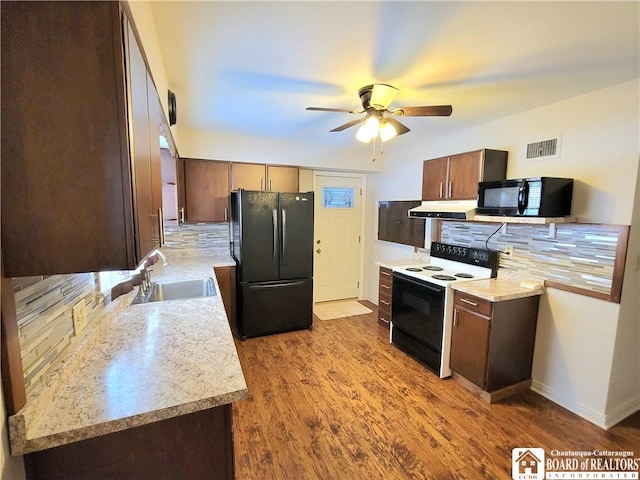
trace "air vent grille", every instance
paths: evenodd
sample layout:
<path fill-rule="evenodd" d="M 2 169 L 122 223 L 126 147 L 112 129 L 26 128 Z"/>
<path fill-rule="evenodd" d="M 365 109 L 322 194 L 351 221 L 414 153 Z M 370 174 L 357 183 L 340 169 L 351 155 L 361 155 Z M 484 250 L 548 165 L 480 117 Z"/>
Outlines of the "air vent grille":
<path fill-rule="evenodd" d="M 546 157 L 552 157 L 557 156 L 558 152 L 558 137 L 553 139 L 545 140 L 537 142 L 527 144 L 527 150 L 526 159 L 534 159 Z"/>

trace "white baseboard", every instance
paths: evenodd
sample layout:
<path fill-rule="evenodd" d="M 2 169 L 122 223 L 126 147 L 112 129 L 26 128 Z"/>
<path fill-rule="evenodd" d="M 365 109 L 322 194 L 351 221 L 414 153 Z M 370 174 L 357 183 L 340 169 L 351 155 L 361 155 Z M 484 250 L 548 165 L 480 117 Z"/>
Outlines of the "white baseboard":
<path fill-rule="evenodd" d="M 626 418 L 640 410 L 640 395 L 636 396 L 636 397 L 629 400 L 618 406 L 611 411 L 607 412 L 606 417 L 606 421 L 607 429 L 610 428 Z"/>
<path fill-rule="evenodd" d="M 557 390 L 552 388 L 533 379 L 531 386 L 531 390 L 558 404 L 566 409 L 605 430 L 610 428 L 619 422 L 640 409 L 640 396 L 631 399 L 609 412 L 600 412 L 594 409 L 572 399 L 568 399 L 562 396 Z"/>

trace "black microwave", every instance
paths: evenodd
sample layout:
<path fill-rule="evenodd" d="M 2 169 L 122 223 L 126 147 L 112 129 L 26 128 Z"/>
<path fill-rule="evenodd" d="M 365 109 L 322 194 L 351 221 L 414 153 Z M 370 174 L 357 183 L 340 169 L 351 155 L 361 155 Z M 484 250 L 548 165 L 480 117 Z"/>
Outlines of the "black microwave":
<path fill-rule="evenodd" d="M 571 215 L 573 184 L 573 179 L 567 178 L 543 177 L 533 177 L 535 178 L 513 179 L 485 182 L 480 182 L 478 186 L 478 203 L 476 213 L 482 215 L 519 216 L 542 217 L 559 217 Z"/>

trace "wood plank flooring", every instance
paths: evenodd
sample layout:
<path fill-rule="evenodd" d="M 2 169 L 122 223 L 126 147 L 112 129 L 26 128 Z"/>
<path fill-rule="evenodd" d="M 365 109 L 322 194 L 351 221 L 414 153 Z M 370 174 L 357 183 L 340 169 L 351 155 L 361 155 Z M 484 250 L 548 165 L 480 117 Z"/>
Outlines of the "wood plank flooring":
<path fill-rule="evenodd" d="M 494 405 L 487 405 L 451 379 L 443 380 L 388 343 L 388 330 L 376 323 L 376 305 L 363 302 L 375 311 L 371 314 L 325 321 L 314 319 L 314 329 L 238 341 L 237 347 L 249 390 L 249 399 L 235 403 L 233 410 L 236 478 L 240 480 L 385 479 L 511 479 L 511 449 L 517 447 L 539 447 L 547 450 L 631 450 L 640 458 L 640 414 L 606 432 L 531 391 Z"/>

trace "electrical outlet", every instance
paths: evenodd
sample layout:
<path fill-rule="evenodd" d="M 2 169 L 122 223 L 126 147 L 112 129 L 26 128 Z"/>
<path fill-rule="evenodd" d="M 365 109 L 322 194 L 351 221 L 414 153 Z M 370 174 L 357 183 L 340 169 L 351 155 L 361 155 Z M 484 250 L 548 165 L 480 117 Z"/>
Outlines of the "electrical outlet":
<path fill-rule="evenodd" d="M 77 336 L 83 331 L 86 326 L 88 321 L 87 316 L 86 305 L 84 299 L 73 306 L 72 311 L 74 334 Z"/>
<path fill-rule="evenodd" d="M 514 249 L 513 245 L 505 245 L 503 248 L 503 254 L 504 254 L 510 257 L 513 257 L 514 253 Z"/>

